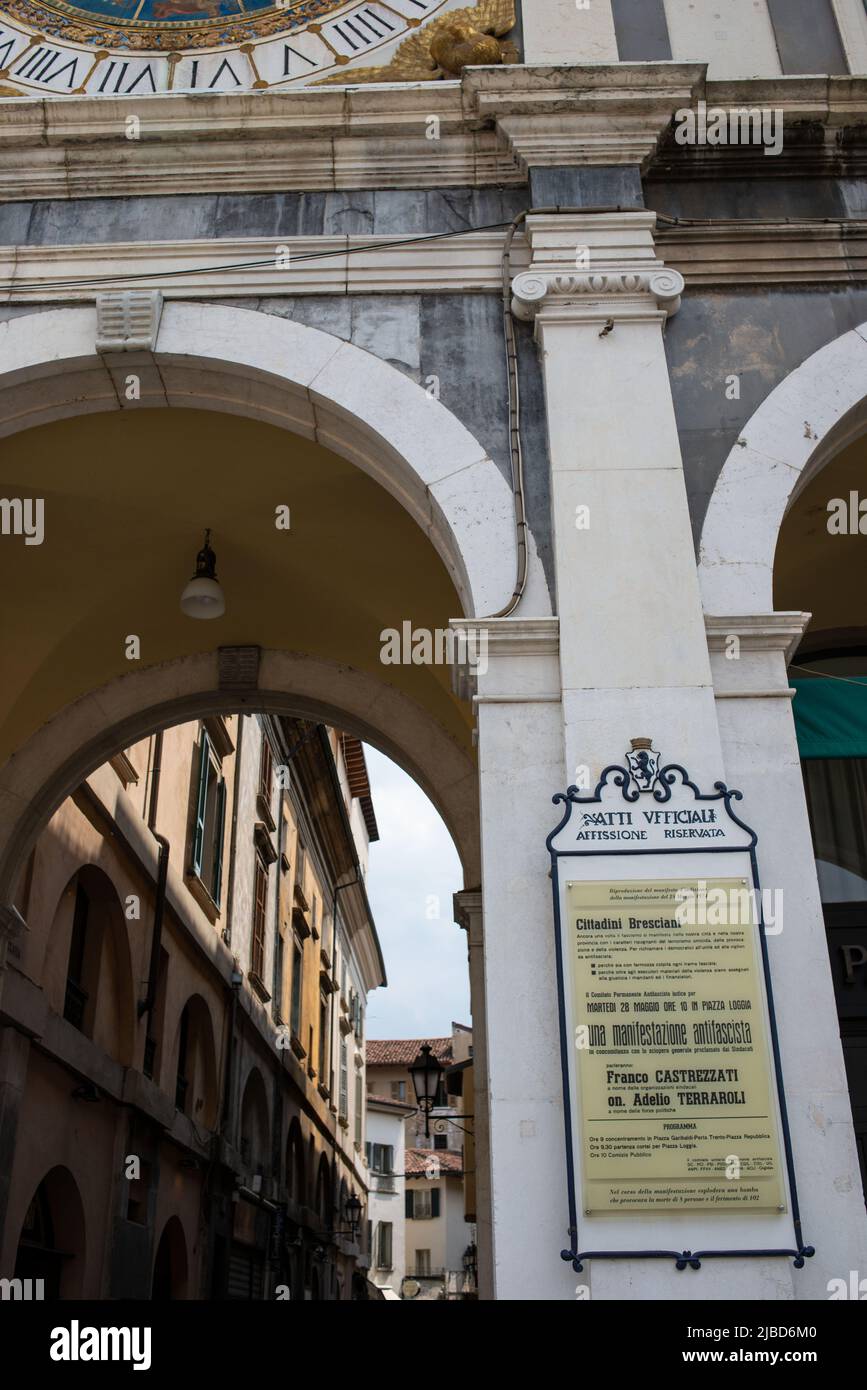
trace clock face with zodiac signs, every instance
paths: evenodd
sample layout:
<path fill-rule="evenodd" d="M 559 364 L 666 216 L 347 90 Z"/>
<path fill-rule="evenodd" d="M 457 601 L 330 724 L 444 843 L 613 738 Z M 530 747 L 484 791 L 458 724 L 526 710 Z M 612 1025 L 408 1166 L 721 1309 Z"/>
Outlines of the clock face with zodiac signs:
<path fill-rule="evenodd" d="M 424 81 L 456 77 L 467 63 L 516 62 L 514 45 L 499 42 L 515 24 L 515 0 L 337 0 L 137 0 L 0 0 L 0 98 L 19 96 L 143 96 L 166 92 L 235 92 L 363 82 Z"/>

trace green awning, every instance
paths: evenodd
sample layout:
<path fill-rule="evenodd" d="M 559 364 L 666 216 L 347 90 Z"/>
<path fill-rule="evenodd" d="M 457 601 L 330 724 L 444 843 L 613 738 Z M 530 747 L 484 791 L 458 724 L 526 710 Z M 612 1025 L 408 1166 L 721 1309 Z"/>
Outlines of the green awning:
<path fill-rule="evenodd" d="M 844 680 L 820 677 L 789 679 L 794 692 L 793 707 L 799 751 L 802 759 L 867 757 L 867 678 L 848 677 Z"/>

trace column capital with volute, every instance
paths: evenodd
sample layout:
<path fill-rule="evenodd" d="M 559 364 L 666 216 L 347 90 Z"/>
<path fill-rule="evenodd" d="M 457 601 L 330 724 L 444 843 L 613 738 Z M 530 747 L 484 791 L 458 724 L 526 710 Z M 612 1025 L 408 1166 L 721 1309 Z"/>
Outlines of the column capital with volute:
<path fill-rule="evenodd" d="M 657 257 L 653 236 L 657 214 L 646 210 L 606 212 L 570 212 L 530 214 L 525 223 L 532 256 L 530 266 L 512 281 L 512 310 L 517 318 L 538 323 L 541 314 L 547 320 L 574 321 L 656 319 L 663 321 L 678 309 L 685 282 L 681 274 Z"/>

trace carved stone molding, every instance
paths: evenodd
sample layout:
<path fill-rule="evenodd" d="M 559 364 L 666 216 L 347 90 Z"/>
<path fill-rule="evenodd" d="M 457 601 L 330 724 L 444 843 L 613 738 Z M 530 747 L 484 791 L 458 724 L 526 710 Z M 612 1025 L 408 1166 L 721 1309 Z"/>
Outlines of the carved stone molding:
<path fill-rule="evenodd" d="M 463 77 L 465 107 L 481 118 L 494 119 L 500 134 L 522 167 L 643 164 L 651 158 L 677 110 L 691 105 L 704 92 L 704 66 L 696 63 L 618 63 L 604 64 L 525 66 L 507 73 L 492 67 L 469 69 Z"/>
<path fill-rule="evenodd" d="M 725 616 L 705 614 L 705 621 L 709 651 L 716 653 L 725 653 L 732 638 L 736 637 L 741 648 L 748 651 L 782 651 L 788 664 L 799 645 L 811 619 L 811 613 L 795 611 L 782 611 L 764 614 Z"/>
<path fill-rule="evenodd" d="M 685 282 L 679 271 L 666 265 L 657 257 L 653 237 L 656 214 L 642 210 L 629 212 L 540 214 L 527 218 L 527 234 L 531 250 L 531 265 L 513 279 L 513 313 L 520 319 L 533 322 L 543 308 L 547 317 L 589 319 L 623 319 L 674 314 L 678 309 Z"/>
<path fill-rule="evenodd" d="M 677 311 L 685 281 L 678 271 L 671 268 L 664 268 L 653 272 L 632 272 L 628 271 L 585 273 L 547 274 L 531 270 L 516 277 L 512 283 L 513 294 L 512 309 L 517 318 L 532 322 L 542 304 L 568 300 L 579 296 L 606 297 L 614 295 L 652 297 L 656 306 L 671 314 Z"/>
<path fill-rule="evenodd" d="M 96 351 L 101 354 L 117 352 L 154 351 L 162 312 L 163 296 L 158 290 L 127 290 L 102 293 L 96 296 L 97 322 Z"/>
<path fill-rule="evenodd" d="M 469 947 L 483 946 L 484 940 L 482 891 L 471 889 L 458 891 L 453 896 L 453 913 L 455 923 L 468 932 L 468 943 Z"/>
<path fill-rule="evenodd" d="M 472 699 L 475 705 L 495 703 L 544 703 L 560 701 L 561 696 L 559 670 L 559 619 L 555 617 L 461 618 L 450 620 L 449 627 L 463 640 L 468 659 L 452 667 L 454 687 L 461 698 Z"/>

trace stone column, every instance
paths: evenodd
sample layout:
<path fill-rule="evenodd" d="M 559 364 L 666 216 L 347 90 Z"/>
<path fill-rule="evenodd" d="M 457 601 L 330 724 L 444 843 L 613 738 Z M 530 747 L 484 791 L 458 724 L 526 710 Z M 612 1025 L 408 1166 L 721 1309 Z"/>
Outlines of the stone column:
<path fill-rule="evenodd" d="M 548 215 L 527 219 L 533 262 L 513 283 L 515 314 L 534 322 L 543 360 L 552 478 L 552 503 L 567 769 L 572 781 L 579 766 L 589 767 L 591 784 L 607 762 L 621 761 L 634 736 L 651 736 L 664 757 L 677 757 L 702 782 L 712 783 L 723 771 L 683 470 L 662 335 L 667 316 L 677 310 L 684 280 L 657 258 L 653 241 L 655 214 L 643 211 Z"/>
<path fill-rule="evenodd" d="M 773 613 L 733 617 L 708 616 L 707 624 L 727 781 L 744 793 L 745 817 L 758 834 L 758 864 L 762 889 L 771 912 L 783 914 L 767 934 L 793 1151 L 805 1240 L 817 1249 L 803 1269 L 790 1274 L 794 1298 L 827 1300 L 829 1279 L 848 1280 L 850 1270 L 867 1271 L 867 1224 L 823 918 L 786 668 L 811 615 L 798 613 Z"/>
<path fill-rule="evenodd" d="M 683 763 L 698 784 L 711 787 L 724 770 L 681 456 L 663 342 L 665 321 L 678 307 L 684 280 L 657 258 L 653 238 L 655 214 L 643 211 L 535 215 L 527 219 L 532 265 L 513 282 L 515 314 L 534 323 L 543 361 L 552 484 L 552 505 L 560 647 L 561 735 L 568 781 L 593 787 L 605 765 L 622 761 L 633 737 L 651 737 L 664 759 Z M 684 1276 L 665 1261 L 592 1260 L 580 1279 L 597 1299 L 683 1299 Z M 783 1261 L 708 1261 L 690 1297 L 770 1298 L 790 1289 L 791 1270 Z M 556 1071 L 553 966 L 546 966 L 550 1028 L 543 1029 L 547 1070 Z M 495 1246 L 499 1252 L 501 1219 L 496 1201 L 498 1095 L 492 1090 L 492 1140 L 495 1181 Z M 550 1230 L 556 1201 L 552 1164 L 545 1164 L 545 1182 L 551 1184 Z M 485 884 L 489 942 L 496 930 Z M 492 1075 L 496 1053 L 489 1027 Z"/>
<path fill-rule="evenodd" d="M 576 1279 L 557 1256 L 566 1239 L 568 1220 L 551 889 L 545 838 L 557 820 L 551 797 L 565 782 L 557 647 L 557 618 L 459 619 L 450 625 L 457 631 L 484 633 L 487 670 L 479 670 L 477 696 L 484 916 L 484 985 L 490 1124 L 490 1201 L 492 1221 L 493 1296 L 499 1300 L 569 1299 Z"/>
<path fill-rule="evenodd" d="M 474 1088 L 472 1097 L 465 1097 L 465 1106 L 469 1102 L 474 1119 L 472 1124 L 475 1155 L 475 1177 L 479 1299 L 487 1300 L 493 1299 L 493 1251 L 492 1247 L 489 1122 L 489 1087 L 487 1053 L 487 1030 L 484 959 L 482 891 L 465 890 L 454 895 L 454 915 L 456 923 L 467 931 L 471 1009 L 473 1028 L 473 1066 Z"/>

